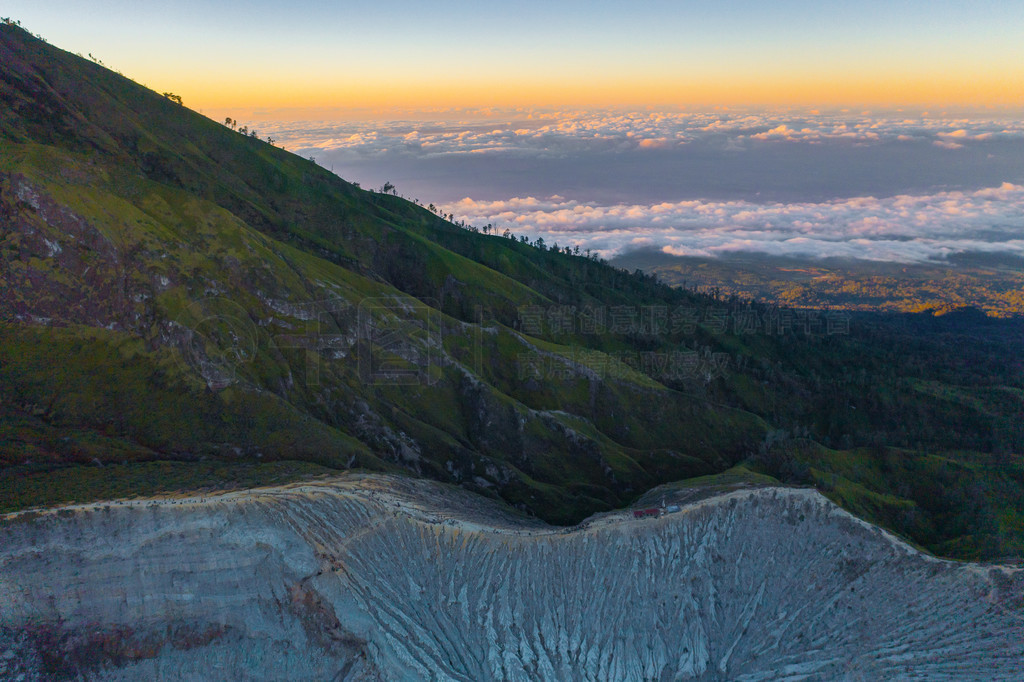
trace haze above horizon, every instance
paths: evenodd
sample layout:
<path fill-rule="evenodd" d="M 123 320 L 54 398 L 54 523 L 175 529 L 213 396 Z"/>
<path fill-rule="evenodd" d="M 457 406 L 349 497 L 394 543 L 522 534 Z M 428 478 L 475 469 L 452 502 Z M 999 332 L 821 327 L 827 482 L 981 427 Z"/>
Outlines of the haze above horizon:
<path fill-rule="evenodd" d="M 179 93 L 191 108 L 414 108 L 512 106 L 572 106 L 671 107 L 728 105 L 1020 107 L 1024 102 L 1024 45 L 1016 28 L 1024 24 L 1024 5 L 986 0 L 977 3 L 899 1 L 851 3 L 786 0 L 771 4 L 748 1 L 697 4 L 651 0 L 643 3 L 521 2 L 509 5 L 449 0 L 433 3 L 310 2 L 174 2 L 103 0 L 86 4 L 62 0 L 44 3 L 13 0 L 3 12 L 62 48 L 91 55 L 154 89 Z"/>

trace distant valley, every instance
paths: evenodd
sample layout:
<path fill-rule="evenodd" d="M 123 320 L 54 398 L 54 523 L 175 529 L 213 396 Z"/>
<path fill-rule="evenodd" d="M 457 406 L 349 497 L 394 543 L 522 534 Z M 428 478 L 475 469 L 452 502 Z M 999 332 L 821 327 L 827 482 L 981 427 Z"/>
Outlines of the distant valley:
<path fill-rule="evenodd" d="M 994 317 L 1024 316 L 1024 260 L 1012 256 L 965 254 L 951 256 L 947 262 L 903 263 L 877 261 L 778 257 L 761 254 L 736 254 L 713 258 L 676 256 L 656 251 L 638 250 L 616 257 L 611 264 L 631 270 L 640 269 L 655 275 L 667 284 L 702 291 L 802 308 L 826 308 L 840 310 L 943 314 L 959 308 L 972 307 Z"/>

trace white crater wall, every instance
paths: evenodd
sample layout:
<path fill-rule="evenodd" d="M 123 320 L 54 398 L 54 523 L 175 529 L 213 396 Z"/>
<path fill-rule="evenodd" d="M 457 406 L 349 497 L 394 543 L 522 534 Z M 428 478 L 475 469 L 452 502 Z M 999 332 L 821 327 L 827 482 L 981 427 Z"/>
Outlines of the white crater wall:
<path fill-rule="evenodd" d="M 79 506 L 52 513 L 10 515 L 0 522 L 0 679 L 184 679 L 729 680 L 828 679 L 1024 679 L 1024 578 L 1020 571 L 929 558 L 839 509 L 813 491 L 779 488 L 744 490 L 710 498 L 655 519 L 634 520 L 628 513 L 605 515 L 574 529 L 557 529 L 514 519 L 486 503 L 439 484 L 378 476 L 347 476 L 337 481 L 186 500 Z"/>

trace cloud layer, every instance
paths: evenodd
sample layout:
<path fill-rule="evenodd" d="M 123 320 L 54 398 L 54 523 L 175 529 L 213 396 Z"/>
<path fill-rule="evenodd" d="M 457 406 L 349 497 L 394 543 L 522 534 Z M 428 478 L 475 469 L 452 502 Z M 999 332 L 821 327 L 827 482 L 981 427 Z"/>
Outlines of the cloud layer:
<path fill-rule="evenodd" d="M 391 180 L 403 195 L 433 204 L 475 225 L 493 224 L 546 241 L 592 248 L 608 256 L 638 247 L 658 247 L 669 253 L 706 256 L 742 250 L 782 255 L 833 256 L 902 261 L 924 261 L 970 250 L 1024 255 L 1024 124 L 1020 117 L 960 116 L 897 113 L 641 112 L 458 111 L 447 121 L 300 122 L 262 124 L 261 128 L 288 147 L 372 188 Z"/>
<path fill-rule="evenodd" d="M 1005 183 L 999 187 L 966 192 L 956 191 L 924 195 L 901 195 L 885 198 L 861 197 L 818 203 L 781 203 L 759 204 L 743 201 L 718 202 L 689 200 L 671 203 L 598 205 L 556 196 L 543 200 L 530 197 L 496 201 L 479 201 L 467 198 L 441 208 L 476 225 L 492 224 L 563 246 L 577 243 L 610 256 L 634 249 L 655 247 L 674 255 L 711 256 L 740 251 L 780 255 L 853 258 L 913 262 L 941 259 L 959 252 L 995 252 L 1024 256 L 1024 186 Z"/>
<path fill-rule="evenodd" d="M 267 122 L 260 126 L 272 130 L 277 137 L 300 149 L 382 151 L 416 153 L 424 149 L 440 154 L 520 151 L 532 154 L 540 150 L 563 151 L 576 147 L 621 149 L 678 146 L 713 136 L 726 136 L 736 149 L 745 149 L 755 142 L 787 140 L 810 142 L 832 140 L 868 142 L 924 140 L 931 141 L 977 141 L 1024 135 L 1024 122 L 1010 115 L 994 118 L 934 116 L 926 112 L 910 115 L 837 112 L 829 114 L 694 112 L 645 112 L 485 110 L 475 111 L 450 111 L 451 119 L 431 121 L 373 121 Z"/>

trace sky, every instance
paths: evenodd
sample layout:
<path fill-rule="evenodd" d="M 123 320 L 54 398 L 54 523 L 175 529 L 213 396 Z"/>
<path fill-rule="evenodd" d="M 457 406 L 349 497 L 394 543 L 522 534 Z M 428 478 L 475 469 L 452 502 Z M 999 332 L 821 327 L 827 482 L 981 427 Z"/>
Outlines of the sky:
<path fill-rule="evenodd" d="M 1024 257 L 1024 2 L 887 0 L 665 1 L 537 0 L 495 3 L 480 0 L 291 2 L 167 0 L 8 0 L 1 11 L 60 48 L 90 56 L 159 92 L 177 92 L 187 105 L 221 122 L 227 115 L 366 188 L 393 182 L 401 194 L 478 226 L 490 223 L 547 242 L 591 248 L 607 258 L 639 248 L 710 257 L 741 253 L 929 263 L 972 252 Z"/>
<path fill-rule="evenodd" d="M 992 0 L 773 0 L 630 0 L 520 0 L 500 3 L 481 0 L 343 0 L 331 2 L 263 0 L 203 2 L 196 0 L 7 0 L 2 11 L 65 50 L 89 54 L 158 91 L 176 91 L 192 108 L 351 109 L 512 106 L 655 107 L 745 105 L 858 106 L 907 105 L 954 106 L 1018 106 L 1024 103 L 1024 3 Z"/>

